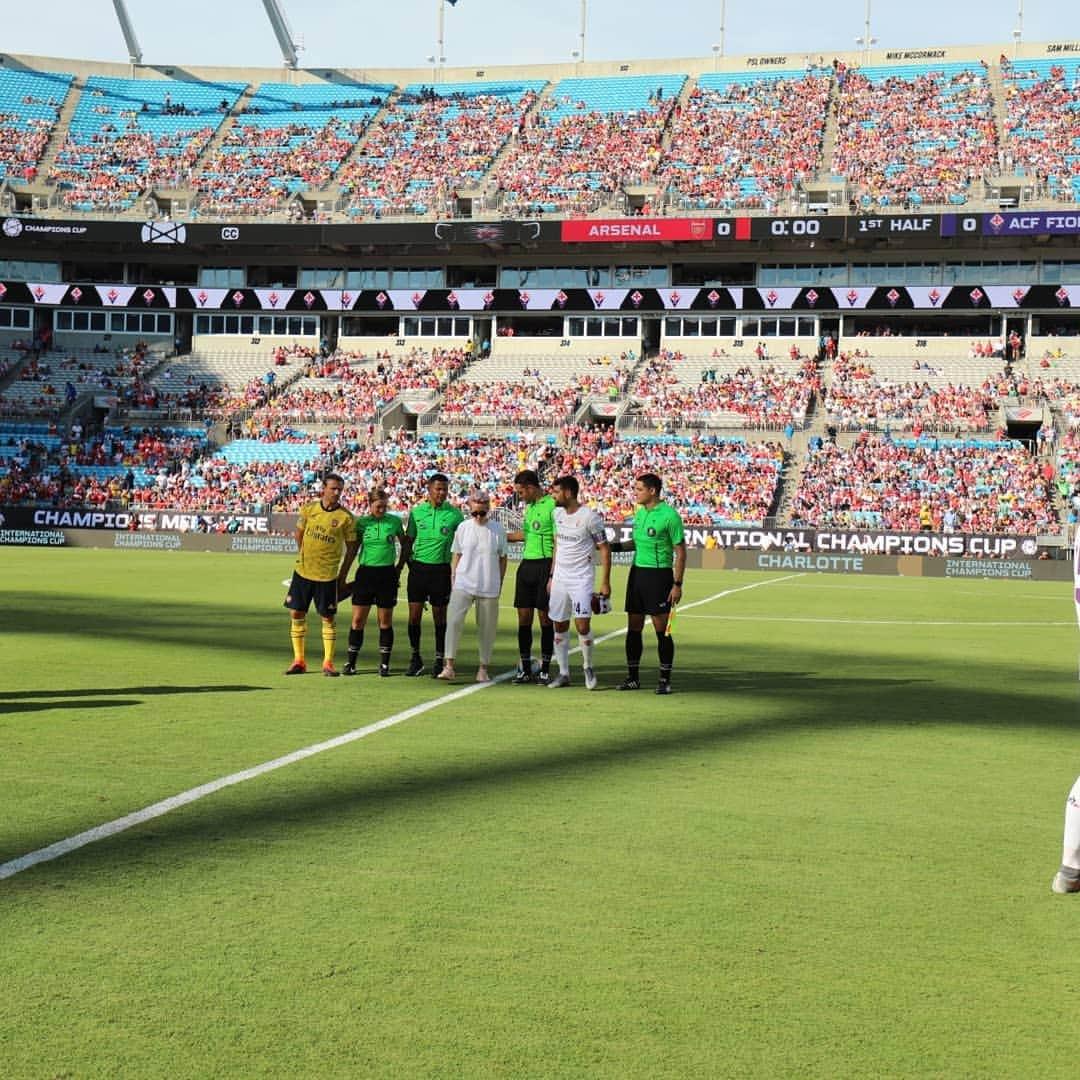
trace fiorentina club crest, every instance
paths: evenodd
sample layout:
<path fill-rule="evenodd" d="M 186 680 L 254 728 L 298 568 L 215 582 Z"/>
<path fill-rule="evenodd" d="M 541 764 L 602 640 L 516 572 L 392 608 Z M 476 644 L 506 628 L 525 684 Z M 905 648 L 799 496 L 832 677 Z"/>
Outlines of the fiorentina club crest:
<path fill-rule="evenodd" d="M 681 295 L 676 291 L 674 291 L 669 294 L 670 303 L 673 308 L 677 308 L 681 299 Z"/>
<path fill-rule="evenodd" d="M 205 306 L 209 299 L 208 295 L 205 291 L 201 291 L 196 298 L 200 305 L 201 306 Z"/>
<path fill-rule="evenodd" d="M 493 293 L 487 292 L 483 298 L 483 305 L 485 309 L 489 309 L 492 305 L 494 301 Z"/>
<path fill-rule="evenodd" d="M 885 296 L 891 307 L 895 307 L 900 297 L 900 293 L 894 288 L 889 291 Z"/>
<path fill-rule="evenodd" d="M 846 298 L 850 306 L 854 306 L 857 302 L 859 298 L 858 293 L 853 289 L 846 294 Z"/>
<path fill-rule="evenodd" d="M 233 294 L 231 299 L 236 307 L 239 308 L 242 304 L 244 300 L 244 296 L 242 292 L 238 290 Z"/>
<path fill-rule="evenodd" d="M 77 304 L 81 299 L 83 294 L 81 289 L 77 286 L 71 290 L 70 295 L 73 301 Z"/>
<path fill-rule="evenodd" d="M 380 291 L 375 298 L 377 306 L 382 310 L 388 302 L 388 298 L 385 292 Z"/>
<path fill-rule="evenodd" d="M 630 296 L 630 300 L 635 308 L 639 308 L 644 298 L 640 291 L 635 290 Z"/>
<path fill-rule="evenodd" d="M 820 295 L 812 288 L 806 295 L 806 300 L 810 307 L 814 307 Z"/>
<path fill-rule="evenodd" d="M 977 288 L 972 290 L 969 296 L 973 306 L 978 306 L 984 298 L 984 294 L 981 289 Z"/>
<path fill-rule="evenodd" d="M 1060 306 L 1065 306 L 1070 300 L 1070 295 L 1063 285 L 1055 294 L 1055 296 Z"/>
<path fill-rule="evenodd" d="M 940 301 L 941 295 L 939 291 L 935 288 L 929 292 L 928 297 L 932 305 L 936 307 Z"/>
<path fill-rule="evenodd" d="M 313 293 L 309 291 L 304 295 L 303 300 L 307 308 L 311 309 L 316 299 Z"/>
<path fill-rule="evenodd" d="M 714 289 L 707 294 L 707 299 L 711 307 L 715 308 L 721 298 L 719 293 Z"/>
<path fill-rule="evenodd" d="M 774 289 L 769 291 L 765 298 L 770 307 L 774 307 L 779 299 L 779 296 Z"/>
<path fill-rule="evenodd" d="M 1005 219 L 999 214 L 996 214 L 989 219 L 989 224 L 995 234 L 1000 234 L 1001 230 L 1005 223 Z"/>
<path fill-rule="evenodd" d="M 119 297 L 119 294 L 115 288 L 112 288 L 107 295 L 107 299 L 109 300 L 110 304 L 116 304 Z"/>
<path fill-rule="evenodd" d="M 557 304 L 561 308 L 565 308 L 568 298 L 564 291 L 560 290 L 556 295 L 555 299 Z"/>
<path fill-rule="evenodd" d="M 155 292 L 151 289 L 146 289 L 142 295 L 145 303 L 148 306 L 152 304 L 155 298 Z"/>
<path fill-rule="evenodd" d="M 459 301 L 455 292 L 451 291 L 447 297 L 447 302 L 449 307 L 456 309 L 459 307 Z"/>
<path fill-rule="evenodd" d="M 276 292 L 274 292 L 269 295 L 268 299 L 270 303 L 272 308 L 276 308 L 280 298 Z"/>

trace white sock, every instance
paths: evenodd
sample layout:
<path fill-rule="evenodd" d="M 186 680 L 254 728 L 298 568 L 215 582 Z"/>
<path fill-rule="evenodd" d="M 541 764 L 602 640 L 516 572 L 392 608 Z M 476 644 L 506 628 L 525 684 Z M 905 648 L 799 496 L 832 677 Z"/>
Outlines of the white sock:
<path fill-rule="evenodd" d="M 593 667 L 593 640 L 590 634 L 583 635 L 579 634 L 578 638 L 583 662 L 583 667 L 588 669 Z"/>
<path fill-rule="evenodd" d="M 554 639 L 554 649 L 555 657 L 560 673 L 565 675 L 569 675 L 569 639 L 567 634 L 556 632 Z"/>
<path fill-rule="evenodd" d="M 1068 867 L 1080 870 L 1080 777 L 1078 777 L 1071 790 L 1066 803 L 1062 865 Z"/>

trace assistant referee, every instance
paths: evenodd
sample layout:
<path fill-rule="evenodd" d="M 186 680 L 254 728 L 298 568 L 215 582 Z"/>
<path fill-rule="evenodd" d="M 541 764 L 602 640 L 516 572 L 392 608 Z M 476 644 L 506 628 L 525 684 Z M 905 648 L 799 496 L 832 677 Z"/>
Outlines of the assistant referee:
<path fill-rule="evenodd" d="M 656 633 L 659 662 L 659 681 L 655 693 L 664 695 L 672 693 L 671 676 L 675 651 L 674 640 L 667 632 L 671 609 L 681 601 L 686 559 L 683 522 L 677 511 L 660 498 L 662 483 L 658 475 L 647 473 L 638 477 L 634 485 L 637 508 L 634 514 L 632 540 L 610 544 L 612 550 L 634 550 L 634 560 L 627 581 L 625 609 L 628 617 L 626 641 L 627 677 L 616 689 L 623 690 L 640 690 L 640 662 L 643 651 L 643 631 L 646 615 L 650 616 Z"/>

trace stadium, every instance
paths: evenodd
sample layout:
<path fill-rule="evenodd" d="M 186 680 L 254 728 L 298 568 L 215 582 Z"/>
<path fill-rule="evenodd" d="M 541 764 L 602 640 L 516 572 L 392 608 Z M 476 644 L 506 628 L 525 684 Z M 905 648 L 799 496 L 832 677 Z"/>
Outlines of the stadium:
<path fill-rule="evenodd" d="M 10 914 L 10 990 L 0 1008 L 0 1039 L 10 1076 L 1070 1076 L 1070 910 L 1046 888 L 1074 763 L 1061 750 L 1075 717 L 1072 555 L 1080 489 L 1080 41 L 785 55 L 407 70 L 299 68 L 280 23 L 285 69 L 144 66 L 125 17 L 131 64 L 0 54 L 0 560 L 14 605 L 1 696 L 0 900 Z M 511 586 L 504 588 L 493 684 L 450 688 L 419 679 L 281 680 L 287 637 L 281 585 L 293 566 L 297 514 L 337 473 L 351 508 L 385 488 L 392 514 L 408 515 L 434 472 L 447 474 L 452 504 L 482 490 L 508 530 L 522 527 L 517 472 L 575 476 L 613 541 L 631 537 L 635 476 L 656 472 L 686 527 L 687 601 L 679 606 L 673 699 L 516 687 Z M 622 678 L 624 615 L 595 620 L 602 691 Z M 627 571 L 613 575 L 616 613 Z"/>

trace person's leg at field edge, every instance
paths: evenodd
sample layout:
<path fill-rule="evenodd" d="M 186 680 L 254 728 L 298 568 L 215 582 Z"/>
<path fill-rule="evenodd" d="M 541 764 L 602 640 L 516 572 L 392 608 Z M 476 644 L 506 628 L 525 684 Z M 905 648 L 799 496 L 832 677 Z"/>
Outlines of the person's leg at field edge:
<path fill-rule="evenodd" d="M 451 594 L 448 610 L 446 641 L 446 653 L 443 667 L 437 678 L 452 682 L 456 677 L 455 660 L 463 629 L 465 618 L 473 599 L 471 594 L 455 589 Z"/>
<path fill-rule="evenodd" d="M 1080 777 L 1078 777 L 1070 792 L 1066 803 L 1064 829 L 1062 862 L 1059 870 L 1053 879 L 1052 890 L 1058 893 L 1080 893 Z"/>
<path fill-rule="evenodd" d="M 352 611 L 352 619 L 349 633 L 347 661 L 343 671 L 344 675 L 355 675 L 358 656 L 364 640 L 364 631 L 370 610 L 370 604 L 354 605 Z"/>
<path fill-rule="evenodd" d="M 394 631 L 392 623 L 393 613 L 393 607 L 377 607 L 377 614 L 379 629 L 379 674 L 385 676 L 389 674 L 390 661 L 394 640 Z"/>
<path fill-rule="evenodd" d="M 476 599 L 476 613 L 478 637 L 479 664 L 476 678 L 476 682 L 491 682 L 488 669 L 491 663 L 498 622 L 499 597 L 482 597 Z"/>

